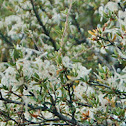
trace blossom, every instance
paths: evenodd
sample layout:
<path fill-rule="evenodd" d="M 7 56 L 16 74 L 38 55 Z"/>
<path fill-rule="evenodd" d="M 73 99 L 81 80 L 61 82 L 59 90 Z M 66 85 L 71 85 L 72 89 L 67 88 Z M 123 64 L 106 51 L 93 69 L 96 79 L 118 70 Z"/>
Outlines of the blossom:
<path fill-rule="evenodd" d="M 83 86 L 80 84 L 74 89 L 75 91 L 75 96 L 81 100 L 81 102 L 86 103 L 86 102 L 83 98 L 82 96 L 84 92 L 85 94 L 87 87 L 88 86 Z"/>
<path fill-rule="evenodd" d="M 76 64 L 74 68 L 78 68 L 77 69 L 78 76 L 77 77 L 78 79 L 83 78 L 89 74 L 91 70 L 92 69 L 88 69 L 80 64 L 79 62 L 78 64 Z"/>
<path fill-rule="evenodd" d="M 52 18 L 54 22 L 55 22 L 59 25 L 60 24 L 61 16 L 61 15 L 55 12 Z"/>
<path fill-rule="evenodd" d="M 120 49 L 116 47 L 116 48 L 118 52 L 120 57 L 126 59 L 126 55 L 122 53 Z"/>
<path fill-rule="evenodd" d="M 5 21 L 6 25 L 8 25 L 15 21 L 17 23 L 21 22 L 21 17 L 20 16 L 12 15 L 7 17 L 6 16 Z"/>
<path fill-rule="evenodd" d="M 124 11 L 119 10 L 118 13 L 118 18 L 119 16 L 118 20 L 120 24 L 126 25 L 126 11 L 122 12 Z"/>
<path fill-rule="evenodd" d="M 17 73 L 15 69 L 16 68 L 10 67 L 8 67 L 4 72 L 4 73 L 1 80 L 1 84 L 4 85 L 11 87 L 9 86 L 16 84 L 17 84 L 18 81 L 16 79 L 16 73 Z"/>
<path fill-rule="evenodd" d="M 100 102 L 103 109 L 105 109 L 105 105 L 106 106 L 108 102 L 107 99 L 104 98 L 105 95 L 103 94 L 99 94 L 99 96 L 98 97 Z"/>
<path fill-rule="evenodd" d="M 62 64 L 66 67 L 71 68 L 72 66 L 72 62 L 71 64 L 70 60 L 68 56 L 64 56 L 62 59 Z"/>
<path fill-rule="evenodd" d="M 117 11 L 118 9 L 118 4 L 114 2 L 108 2 L 105 6 L 105 10 L 106 12 L 108 8 L 110 11 Z"/>
<path fill-rule="evenodd" d="M 103 13 L 104 9 L 103 6 L 100 6 L 99 9 L 99 13 L 101 16 L 100 21 L 104 20 L 103 19 Z"/>
<path fill-rule="evenodd" d="M 104 47 L 102 47 L 100 51 L 102 54 L 106 54 L 107 53 Z"/>

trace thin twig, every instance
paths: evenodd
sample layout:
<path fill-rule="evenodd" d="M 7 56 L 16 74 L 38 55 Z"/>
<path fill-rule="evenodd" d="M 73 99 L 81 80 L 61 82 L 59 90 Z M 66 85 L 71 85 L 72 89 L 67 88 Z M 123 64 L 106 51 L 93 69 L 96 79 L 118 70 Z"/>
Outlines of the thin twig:
<path fill-rule="evenodd" d="M 89 51 L 95 47 L 93 46 L 91 47 L 87 50 L 83 50 L 79 53 L 75 55 L 72 59 L 76 58 L 85 53 Z"/>
<path fill-rule="evenodd" d="M 10 115 L 5 113 L 7 112 L 3 111 L 0 111 L 0 115 L 2 116 L 2 115 L 6 117 L 8 119 L 13 121 L 17 124 L 19 123 L 14 119 L 9 116 Z"/>
<path fill-rule="evenodd" d="M 61 43 L 60 42 L 61 47 L 63 47 L 65 43 L 64 42 L 64 38 L 66 34 L 68 24 L 68 20 L 69 16 L 72 6 L 72 0 L 70 0 L 70 4 L 69 8 L 68 13 L 66 16 L 66 19 L 64 31 L 62 36 Z"/>
<path fill-rule="evenodd" d="M 13 46 L 13 44 L 9 41 L 7 37 L 5 36 L 0 32 L 0 38 L 4 40 L 5 42 L 11 46 Z"/>
<path fill-rule="evenodd" d="M 49 38 L 49 39 L 51 42 L 55 50 L 56 52 L 57 50 L 56 43 L 55 42 L 51 37 L 49 33 L 43 23 L 38 13 L 36 8 L 35 7 L 33 0 L 30 0 L 32 5 L 33 9 L 34 12 L 38 22 L 44 31 L 44 32 Z"/>
<path fill-rule="evenodd" d="M 1 99 L 0 97 L 0 101 L 1 100 L 7 103 L 11 103 L 21 105 L 25 105 L 25 103 L 17 101 L 15 101 L 8 99 L 2 97 Z M 28 104 L 27 105 L 28 107 L 32 109 L 39 109 L 43 111 L 48 109 L 47 108 L 47 107 L 38 106 L 36 107 L 32 105 Z"/>
<path fill-rule="evenodd" d="M 107 88 L 114 91 L 114 93 L 120 95 L 124 95 L 126 98 L 126 93 L 125 92 L 121 92 L 121 91 L 117 89 L 113 89 L 109 86 L 104 84 L 102 84 L 98 82 L 95 82 L 91 81 L 87 84 L 94 86 L 99 86 Z"/>
<path fill-rule="evenodd" d="M 90 105 L 78 102 L 77 104 L 83 106 L 88 107 L 92 107 L 94 106 Z"/>

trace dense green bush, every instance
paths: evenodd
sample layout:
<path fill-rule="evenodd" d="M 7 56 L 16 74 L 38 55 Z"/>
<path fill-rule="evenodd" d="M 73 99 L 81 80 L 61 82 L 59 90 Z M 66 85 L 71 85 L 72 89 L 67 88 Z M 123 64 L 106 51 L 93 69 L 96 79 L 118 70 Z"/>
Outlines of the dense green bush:
<path fill-rule="evenodd" d="M 126 8 L 126 4 L 125 0 L 55 0 L 0 0 L 0 53 L 0 115 L 0 125 L 20 125 L 18 126 L 25 125 L 70 125 L 75 126 L 96 125 L 105 126 L 109 125 L 126 126 Z"/>

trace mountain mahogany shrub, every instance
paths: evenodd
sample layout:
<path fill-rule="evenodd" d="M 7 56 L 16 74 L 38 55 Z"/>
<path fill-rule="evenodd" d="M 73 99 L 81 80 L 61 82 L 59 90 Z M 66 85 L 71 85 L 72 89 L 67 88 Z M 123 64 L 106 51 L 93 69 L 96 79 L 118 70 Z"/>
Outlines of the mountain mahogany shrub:
<path fill-rule="evenodd" d="M 90 125 L 119 125 L 124 126 L 126 121 L 126 88 L 126 38 L 126 20 L 125 1 L 115 1 L 109 2 L 105 0 L 87 1 L 71 1 L 62 0 L 48 1 L 40 0 L 36 1 L 32 0 L 14 0 L 6 1 L 6 0 L 2 2 L 2 10 L 6 14 L 1 16 L 0 27 L 1 61 L 7 61 L 0 63 L 0 124 L 3 125 L 75 125 L 79 126 Z M 84 17 L 88 14 L 87 18 L 83 19 L 82 14 Z M 93 29 L 88 31 L 87 25 L 88 27 Z M 92 19 L 92 17 L 97 16 L 98 18 Z M 98 13 L 101 17 L 99 19 Z M 89 33 L 89 38 L 87 38 Z"/>

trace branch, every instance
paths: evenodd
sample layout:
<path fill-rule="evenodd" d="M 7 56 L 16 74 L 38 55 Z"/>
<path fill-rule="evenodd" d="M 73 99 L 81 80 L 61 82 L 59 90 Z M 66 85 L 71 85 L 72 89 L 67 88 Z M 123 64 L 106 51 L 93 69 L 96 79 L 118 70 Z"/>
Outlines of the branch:
<path fill-rule="evenodd" d="M 65 125 L 69 126 L 69 124 L 65 123 L 66 124 L 62 123 L 51 123 L 53 124 L 48 123 L 44 123 L 43 125 L 42 123 L 42 126 L 49 125 L 60 126 L 64 126 Z"/>
<path fill-rule="evenodd" d="M 11 46 L 13 46 L 13 44 L 8 40 L 6 36 L 4 36 L 0 31 L 0 38 L 4 40 L 5 42 Z"/>
<path fill-rule="evenodd" d="M 61 41 L 60 45 L 62 46 L 60 47 L 63 47 L 65 43 L 64 44 L 64 39 L 65 37 L 68 24 L 68 20 L 69 16 L 72 6 L 72 0 L 70 0 L 70 3 L 68 12 L 66 16 L 65 28 L 64 29 Z"/>
<path fill-rule="evenodd" d="M 113 89 L 109 86 L 104 84 L 102 84 L 98 82 L 95 82 L 91 81 L 87 84 L 97 86 L 101 86 L 107 88 L 111 90 L 117 94 L 120 95 L 124 95 L 126 98 L 126 93 L 122 92 L 121 91 L 117 89 Z M 94 83 L 91 83 L 92 82 Z"/>
<path fill-rule="evenodd" d="M 44 107 L 40 106 L 35 107 L 35 106 L 28 104 L 27 106 L 31 109 L 35 109 L 33 110 L 38 109 L 39 109 L 43 111 L 47 110 L 48 111 L 50 112 L 59 118 L 59 119 L 71 124 L 79 126 L 84 126 L 78 122 L 77 123 L 77 119 L 76 121 L 66 116 L 65 116 L 58 112 L 55 106 L 55 99 L 54 101 L 53 97 L 51 97 L 51 100 L 53 103 L 52 107 L 53 105 L 52 109 L 49 109 L 45 104 Z M 11 103 L 20 105 L 24 105 L 26 104 L 18 101 L 15 101 L 8 99 L 2 97 L 2 93 L 0 99 L 1 100 L 7 103 Z M 33 124 L 39 124 L 43 122 L 41 122 L 29 122 Z"/>
<path fill-rule="evenodd" d="M 13 121 L 17 124 L 19 123 L 14 119 L 9 116 L 10 115 L 5 113 L 7 112 L 3 111 L 0 111 L 0 115 L 2 115 L 8 119 Z"/>
<path fill-rule="evenodd" d="M 78 122 L 77 123 L 77 119 L 76 121 L 66 116 L 65 116 L 58 112 L 55 106 L 55 99 L 54 101 L 53 97 L 51 97 L 51 102 L 53 103 L 52 107 L 53 105 L 52 109 L 49 109 L 45 104 L 44 107 L 40 106 L 35 107 L 35 106 L 28 104 L 27 106 L 30 108 L 36 110 L 34 109 L 39 109 L 43 111 L 47 110 L 48 111 L 52 113 L 59 118 L 59 119 L 71 124 L 79 126 L 84 126 Z M 15 101 L 8 99 L 2 97 L 2 93 L 0 99 L 0 100 L 5 101 L 7 103 L 12 103 L 20 105 L 24 105 L 26 104 L 18 101 Z M 34 122 L 33 122 L 34 124 L 36 123 Z"/>
<path fill-rule="evenodd" d="M 15 101 L 1 97 L 0 96 L 0 100 L 1 100 L 7 103 L 11 103 L 20 105 L 24 105 L 26 104 L 18 101 Z M 35 106 L 28 104 L 27 106 L 32 109 L 39 109 L 43 111 L 48 109 L 46 108 L 48 107 L 43 106 L 45 107 L 39 106 L 35 107 Z"/>
<path fill-rule="evenodd" d="M 119 1 L 118 4 L 119 8 L 120 7 L 123 12 L 125 12 L 125 6 L 124 9 L 121 5 Z"/>
<path fill-rule="evenodd" d="M 54 115 L 55 115 L 59 117 L 60 119 L 70 123 L 74 125 L 72 126 L 83 126 L 83 125 L 76 121 L 75 121 L 72 119 L 68 117 L 63 115 L 60 113 L 56 111 L 55 110 Z"/>
<path fill-rule="evenodd" d="M 90 105 L 78 102 L 77 104 L 83 106 L 88 107 L 92 107 L 94 106 Z"/>
<path fill-rule="evenodd" d="M 52 113 L 59 118 L 59 119 L 71 124 L 79 126 L 84 126 L 76 121 L 78 120 L 74 120 L 72 117 L 72 119 L 66 116 L 65 116 L 58 112 L 55 105 L 56 105 L 55 101 L 50 93 L 48 92 L 50 96 L 50 99 L 52 103 L 52 109 L 50 110 L 49 108 L 48 111 Z"/>
<path fill-rule="evenodd" d="M 46 28 L 43 24 L 43 23 L 35 7 L 33 0 L 30 0 L 32 5 L 33 9 L 34 12 L 38 22 L 44 31 L 47 36 L 49 36 L 49 40 L 50 40 L 55 50 L 56 52 L 57 50 L 57 49 L 55 41 L 50 37 L 49 33 Z"/>
<path fill-rule="evenodd" d="M 91 81 L 87 84 L 95 86 L 100 86 L 105 87 L 111 89 L 111 87 L 107 85 L 102 84 L 98 82 L 95 82 Z"/>
<path fill-rule="evenodd" d="M 69 108 L 71 109 L 72 114 L 72 118 L 75 122 L 76 121 L 74 117 L 75 115 L 76 110 L 75 112 L 75 106 L 73 105 L 73 101 L 72 97 L 74 96 L 74 91 L 72 87 L 74 86 L 71 87 L 69 84 L 68 86 L 68 92 L 70 100 L 68 100 L 69 104 Z M 70 90 L 70 89 L 72 88 L 72 94 Z"/>
<path fill-rule="evenodd" d="M 101 40 L 100 39 L 105 41 L 109 41 L 107 42 L 111 43 L 105 46 L 110 46 L 113 45 L 111 46 L 116 46 L 120 49 L 122 49 L 113 42 L 107 38 L 101 37 L 102 36 L 97 36 L 97 40 Z"/>
<path fill-rule="evenodd" d="M 60 118 L 59 119 L 69 122 L 72 122 L 73 123 L 70 118 L 65 116 L 58 112 L 55 105 L 56 105 L 55 101 L 50 93 L 51 92 L 48 92 L 50 96 L 50 98 L 52 105 L 52 110 L 47 109 L 49 110 L 48 111 L 52 113 L 56 116 Z"/>
<path fill-rule="evenodd" d="M 51 123 L 53 124 L 49 123 L 43 123 L 45 124 L 35 125 L 36 126 L 43 126 L 48 125 L 61 126 L 66 126 L 64 125 L 69 126 L 69 124 L 65 123 Z M 24 126 L 23 123 L 22 126 Z M 27 125 L 28 125 L 28 124 L 27 123 Z"/>
<path fill-rule="evenodd" d="M 49 121 L 61 121 L 59 120 L 61 119 L 57 118 L 48 119 L 43 116 L 41 112 L 41 116 L 38 116 L 43 119 L 43 120 L 48 122 Z"/>

